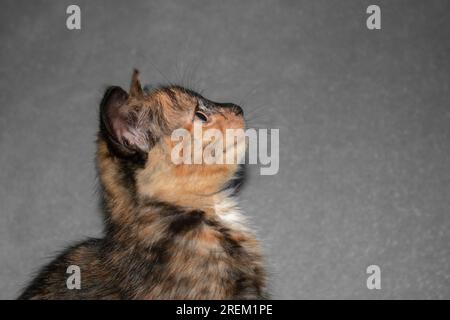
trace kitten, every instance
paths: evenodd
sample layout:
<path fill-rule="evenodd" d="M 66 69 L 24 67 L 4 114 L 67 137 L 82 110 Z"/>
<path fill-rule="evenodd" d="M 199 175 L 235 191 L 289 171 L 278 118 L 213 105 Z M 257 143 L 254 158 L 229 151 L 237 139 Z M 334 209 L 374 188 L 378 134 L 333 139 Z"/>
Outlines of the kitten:
<path fill-rule="evenodd" d="M 199 94 L 178 86 L 161 87 L 148 92 L 142 89 L 136 69 L 132 78 L 129 94 L 119 87 L 111 87 L 106 91 L 100 106 L 100 129 L 97 142 L 97 164 L 102 191 L 105 216 L 104 238 L 84 241 L 67 249 L 42 270 L 18 299 L 257 299 L 266 298 L 266 278 L 263 261 L 258 242 L 245 224 L 244 219 L 226 188 L 235 175 L 238 168 L 238 164 L 174 164 L 171 160 L 171 152 L 175 143 L 170 139 L 173 129 L 183 128 L 191 132 L 195 124 L 224 131 L 229 128 L 244 128 L 243 110 L 238 106 L 230 103 L 217 103 L 206 99 Z M 66 271 L 69 265 L 79 266 L 81 271 L 81 289 L 68 289 L 66 283 L 68 275 Z"/>

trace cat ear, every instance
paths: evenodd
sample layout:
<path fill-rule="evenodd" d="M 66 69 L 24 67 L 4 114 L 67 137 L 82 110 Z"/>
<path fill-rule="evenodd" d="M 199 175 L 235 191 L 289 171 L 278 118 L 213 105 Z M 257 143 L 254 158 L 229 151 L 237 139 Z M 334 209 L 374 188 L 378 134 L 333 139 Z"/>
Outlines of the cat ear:
<path fill-rule="evenodd" d="M 139 78 L 139 71 L 136 69 L 134 69 L 131 81 L 130 88 L 130 96 L 133 97 L 139 98 L 143 97 L 143 91 Z"/>
<path fill-rule="evenodd" d="M 139 116 L 138 112 L 132 107 L 127 104 L 129 96 L 122 88 L 115 86 L 109 88 L 106 92 L 103 98 L 100 109 L 101 125 L 101 130 L 105 135 L 111 147 L 122 155 L 127 156 L 133 155 L 139 152 L 145 152 L 149 150 L 147 134 L 138 120 Z"/>

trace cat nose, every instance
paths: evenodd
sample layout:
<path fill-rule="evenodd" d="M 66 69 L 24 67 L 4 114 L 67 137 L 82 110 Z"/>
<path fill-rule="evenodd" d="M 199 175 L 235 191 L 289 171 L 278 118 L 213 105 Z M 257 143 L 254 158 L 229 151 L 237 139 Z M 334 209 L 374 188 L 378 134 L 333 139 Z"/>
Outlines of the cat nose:
<path fill-rule="evenodd" d="M 243 111 L 241 107 L 235 104 L 231 103 L 228 103 L 223 106 L 228 109 L 236 115 L 239 116 L 243 116 Z"/>
<path fill-rule="evenodd" d="M 215 103 L 216 106 L 220 108 L 226 109 L 231 112 L 232 112 L 237 116 L 243 116 L 244 113 L 242 108 L 239 106 L 235 104 L 231 103 Z"/>
<path fill-rule="evenodd" d="M 235 114 L 235 115 L 239 116 L 243 116 L 244 113 L 243 110 L 240 106 L 233 104 L 232 105 L 231 109 Z"/>

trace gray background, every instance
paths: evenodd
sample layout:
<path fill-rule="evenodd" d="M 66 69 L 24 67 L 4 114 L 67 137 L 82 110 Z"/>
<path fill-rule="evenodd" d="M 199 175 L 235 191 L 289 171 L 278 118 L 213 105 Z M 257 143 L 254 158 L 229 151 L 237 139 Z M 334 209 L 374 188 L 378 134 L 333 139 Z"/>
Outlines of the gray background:
<path fill-rule="evenodd" d="M 258 166 L 250 166 L 248 182 L 241 195 L 241 204 L 255 226 L 266 250 L 271 272 L 271 285 L 274 298 L 450 298 L 449 208 L 450 204 L 450 113 L 449 109 L 450 41 L 449 1 L 136 1 L 74 1 L 82 8 L 82 31 L 70 31 L 65 28 L 66 8 L 73 1 L 2 1 L 0 16 L 1 64 L 0 151 L 0 298 L 14 298 L 33 272 L 67 244 L 87 236 L 98 236 L 102 227 L 97 202 L 94 156 L 98 104 L 107 85 L 128 85 L 132 67 L 140 67 L 144 83 L 178 82 L 200 90 L 212 100 L 241 102 L 253 126 L 280 129 L 280 172 L 274 176 L 260 176 Z M 369 31 L 365 26 L 367 5 L 377 3 L 382 8 L 382 31 Z M 367 290 L 366 285 L 366 266 L 378 264 L 382 272 L 382 290 Z"/>

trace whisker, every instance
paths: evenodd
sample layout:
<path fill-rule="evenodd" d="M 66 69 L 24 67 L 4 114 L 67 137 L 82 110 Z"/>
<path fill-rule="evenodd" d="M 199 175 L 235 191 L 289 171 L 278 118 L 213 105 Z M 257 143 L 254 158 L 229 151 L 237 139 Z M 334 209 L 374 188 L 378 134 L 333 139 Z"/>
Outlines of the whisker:
<path fill-rule="evenodd" d="M 252 87 L 246 95 L 239 99 L 239 101 L 238 105 L 242 105 L 247 104 L 247 100 L 253 95 L 255 94 L 257 90 L 261 87 L 261 82 L 258 83 Z"/>

